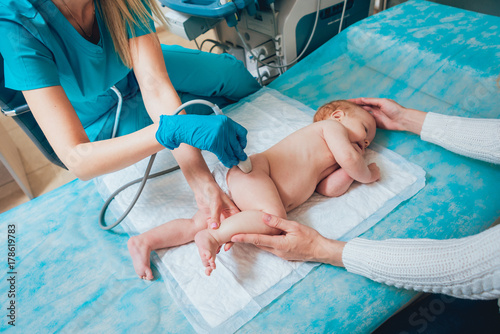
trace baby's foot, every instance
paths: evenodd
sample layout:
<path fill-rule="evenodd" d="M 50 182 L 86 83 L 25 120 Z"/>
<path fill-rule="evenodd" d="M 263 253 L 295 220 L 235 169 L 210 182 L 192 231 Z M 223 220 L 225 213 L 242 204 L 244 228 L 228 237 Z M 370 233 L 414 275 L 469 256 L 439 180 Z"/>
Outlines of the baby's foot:
<path fill-rule="evenodd" d="M 151 250 L 146 243 L 145 244 L 139 236 L 135 236 L 130 238 L 127 244 L 131 257 L 132 257 L 134 269 L 141 279 L 150 280 L 154 279 L 150 265 L 150 256 Z"/>
<path fill-rule="evenodd" d="M 205 272 L 208 277 L 211 273 L 216 267 L 215 262 L 216 255 L 220 247 L 218 241 L 212 236 L 208 230 L 200 230 L 195 236 L 194 240 L 198 248 L 199 252 L 202 262 L 205 267 Z"/>

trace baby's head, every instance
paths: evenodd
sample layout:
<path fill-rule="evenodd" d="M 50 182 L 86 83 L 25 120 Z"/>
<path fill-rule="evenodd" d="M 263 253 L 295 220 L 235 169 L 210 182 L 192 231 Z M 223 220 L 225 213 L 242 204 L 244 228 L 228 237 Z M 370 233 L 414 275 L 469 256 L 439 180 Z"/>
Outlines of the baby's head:
<path fill-rule="evenodd" d="M 345 100 L 334 100 L 320 107 L 314 116 L 313 121 L 316 122 L 329 119 L 340 122 L 348 131 L 349 139 L 353 144 L 357 143 L 362 152 L 372 141 L 376 132 L 376 123 L 374 117 L 365 110 L 356 104 Z"/>

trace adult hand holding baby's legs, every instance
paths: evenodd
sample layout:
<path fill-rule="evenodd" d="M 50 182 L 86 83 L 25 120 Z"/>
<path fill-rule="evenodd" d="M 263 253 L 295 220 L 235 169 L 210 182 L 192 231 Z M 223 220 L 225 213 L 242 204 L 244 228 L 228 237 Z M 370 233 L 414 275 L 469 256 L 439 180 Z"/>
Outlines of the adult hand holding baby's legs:
<path fill-rule="evenodd" d="M 296 222 L 283 219 L 263 213 L 262 218 L 263 222 L 269 226 L 283 231 L 283 234 L 279 235 L 245 234 L 239 234 L 232 237 L 231 241 L 253 244 L 259 248 L 272 253 L 286 260 L 316 261 L 317 262 L 329 263 L 338 266 L 343 266 L 341 257 L 343 248 L 346 243 L 338 241 L 327 239 L 320 235 L 316 230 Z"/>
<path fill-rule="evenodd" d="M 200 214 L 204 215 L 203 219 L 206 223 L 208 229 L 218 229 L 221 221 L 239 212 L 240 211 L 230 198 L 223 192 L 217 184 L 214 181 L 209 183 L 204 184 L 200 191 L 195 192 L 195 197 L 199 210 Z"/>

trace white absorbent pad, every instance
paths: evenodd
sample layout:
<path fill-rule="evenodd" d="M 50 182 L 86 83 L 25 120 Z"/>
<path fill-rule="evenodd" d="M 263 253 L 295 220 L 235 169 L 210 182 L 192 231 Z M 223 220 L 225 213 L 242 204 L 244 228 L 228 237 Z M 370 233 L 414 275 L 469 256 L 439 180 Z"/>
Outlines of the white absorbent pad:
<path fill-rule="evenodd" d="M 194 242 L 186 245 L 158 251 L 152 256 L 152 260 L 164 279 L 168 290 L 177 302 L 196 331 L 220 333 L 233 332 L 255 316 L 258 312 L 310 272 L 317 263 L 288 262 L 250 245 L 237 244 L 228 252 L 221 251 L 216 260 L 216 269 L 210 277 L 206 277 Z M 289 213 L 289 218 L 315 228 L 325 237 L 339 239 L 346 241 L 366 231 L 403 201 L 414 195 L 425 185 L 425 174 L 422 169 L 389 150 L 375 145 L 366 152 L 366 161 L 377 163 L 381 171 L 381 181 L 367 185 L 354 183 L 345 195 L 337 198 L 329 198 L 315 194 L 305 203 Z M 255 94 L 224 110 L 227 115 L 248 129 L 248 143 L 247 152 L 259 152 L 268 148 L 289 134 L 311 123 L 314 111 L 298 102 L 268 88 L 264 88 Z M 132 235 L 143 232 L 175 218 L 191 218 L 198 209 L 193 195 L 180 170 L 170 174 L 149 180 L 139 200 L 122 225 Z M 119 172 L 102 176 L 96 180 L 99 192 L 105 199 L 116 189 L 127 182 L 143 175 L 148 158 Z M 125 210 L 138 187 L 134 186 L 119 195 L 110 207 L 117 218 Z M 153 173 L 176 164 L 168 150 L 159 153 L 154 165 Z M 218 161 L 212 153 L 203 152 L 209 168 Z"/>

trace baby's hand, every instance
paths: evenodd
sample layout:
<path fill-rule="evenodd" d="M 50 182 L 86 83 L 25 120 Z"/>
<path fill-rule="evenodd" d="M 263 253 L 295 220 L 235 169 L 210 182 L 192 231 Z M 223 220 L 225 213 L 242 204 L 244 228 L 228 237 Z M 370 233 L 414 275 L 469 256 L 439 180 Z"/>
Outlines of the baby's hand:
<path fill-rule="evenodd" d="M 376 163 L 372 163 L 368 165 L 368 167 L 371 173 L 371 179 L 370 183 L 378 181 L 380 178 L 380 170 Z"/>

